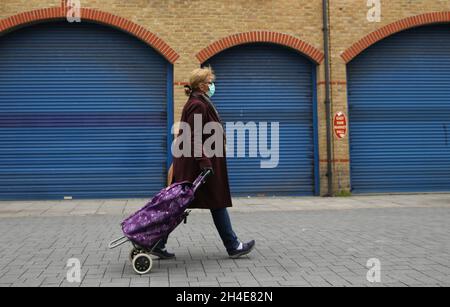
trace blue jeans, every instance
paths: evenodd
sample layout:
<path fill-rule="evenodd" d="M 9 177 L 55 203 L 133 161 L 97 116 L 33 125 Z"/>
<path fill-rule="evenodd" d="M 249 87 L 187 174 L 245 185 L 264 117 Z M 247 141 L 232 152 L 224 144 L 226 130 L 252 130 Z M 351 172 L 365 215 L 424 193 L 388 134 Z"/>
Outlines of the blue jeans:
<path fill-rule="evenodd" d="M 225 247 L 229 251 L 234 250 L 239 246 L 239 242 L 237 237 L 232 228 L 231 221 L 228 212 L 226 208 L 220 209 L 210 209 L 213 219 L 214 223 L 217 229 Z M 162 239 L 156 248 L 164 249 L 168 239 L 167 237 Z"/>

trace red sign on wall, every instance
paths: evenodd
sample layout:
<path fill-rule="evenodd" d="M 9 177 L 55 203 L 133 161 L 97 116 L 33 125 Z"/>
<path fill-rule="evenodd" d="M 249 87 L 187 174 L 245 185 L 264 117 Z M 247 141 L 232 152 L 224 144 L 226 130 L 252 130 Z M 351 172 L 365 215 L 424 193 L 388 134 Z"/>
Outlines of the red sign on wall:
<path fill-rule="evenodd" d="M 334 131 L 337 138 L 342 139 L 347 135 L 347 122 L 346 115 L 342 112 L 337 112 L 334 117 Z"/>

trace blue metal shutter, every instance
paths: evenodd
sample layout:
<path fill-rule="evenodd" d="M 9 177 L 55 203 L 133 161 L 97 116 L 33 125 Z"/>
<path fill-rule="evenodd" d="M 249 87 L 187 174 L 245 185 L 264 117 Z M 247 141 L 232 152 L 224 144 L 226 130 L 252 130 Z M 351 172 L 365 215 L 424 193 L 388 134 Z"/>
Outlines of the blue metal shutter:
<path fill-rule="evenodd" d="M 351 148 L 351 180 L 353 192 L 357 193 L 378 192 L 417 192 L 450 191 L 450 27 L 446 25 L 434 25 L 410 30 L 397 34 L 382 41 L 365 51 L 348 65 L 350 134 Z"/>
<path fill-rule="evenodd" d="M 266 44 L 251 44 L 238 46 L 224 51 L 209 60 L 205 65 L 211 65 L 217 76 L 216 85 L 216 93 L 212 100 L 217 107 L 223 121 L 228 122 L 241 122 L 245 124 L 249 122 L 268 122 L 268 134 L 270 138 L 270 122 L 279 122 L 280 128 L 280 150 L 278 167 L 270 169 L 261 169 L 260 164 L 261 158 L 258 151 L 258 158 L 249 158 L 249 148 L 248 133 L 246 140 L 246 158 L 237 158 L 237 136 L 235 135 L 234 157 L 227 158 L 232 194 L 240 195 L 314 195 L 315 191 L 314 176 L 314 155 L 313 106 L 313 64 L 303 56 L 291 50 L 279 46 Z M 269 138 L 268 144 L 269 148 L 271 143 Z"/>
<path fill-rule="evenodd" d="M 167 130 L 166 101 L 168 64 L 163 57 L 142 42 L 122 32 L 98 24 L 55 22 L 28 27 L 0 37 L 0 199 L 61 199 L 65 196 L 85 198 L 148 197 L 163 187 L 165 180 L 167 152 L 166 137 Z"/>

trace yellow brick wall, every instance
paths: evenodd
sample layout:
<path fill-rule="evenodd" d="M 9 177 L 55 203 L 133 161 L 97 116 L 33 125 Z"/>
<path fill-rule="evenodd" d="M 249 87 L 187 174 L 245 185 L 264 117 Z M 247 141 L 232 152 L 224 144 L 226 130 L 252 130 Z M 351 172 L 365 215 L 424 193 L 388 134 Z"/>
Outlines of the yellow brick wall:
<path fill-rule="evenodd" d="M 190 71 L 200 65 L 196 56 L 198 52 L 220 39 L 237 33 L 253 31 L 272 31 L 288 34 L 303 40 L 323 52 L 322 13 L 322 0 L 161 0 L 81 0 L 82 7 L 96 9 L 128 19 L 142 26 L 162 39 L 180 55 L 174 66 L 174 82 L 186 82 Z M 367 19 L 367 0 L 330 0 L 331 43 L 331 78 L 334 83 L 332 89 L 332 113 L 341 111 L 347 114 L 346 65 L 341 54 L 364 36 L 384 26 L 404 18 L 429 12 L 450 11 L 450 0 L 381 0 L 382 9 L 381 22 L 370 23 Z M 350 190 L 349 152 L 348 137 L 341 140 L 334 139 L 333 148 L 334 191 Z M 324 64 L 318 67 L 318 83 L 319 149 L 321 162 L 320 169 L 321 193 L 325 194 L 327 190 L 326 166 L 326 122 L 324 100 Z M 61 6 L 62 0 L 0 0 L 0 20 L 24 12 L 41 8 Z M 174 85 L 174 120 L 179 121 L 181 110 L 186 100 L 182 85 Z"/>

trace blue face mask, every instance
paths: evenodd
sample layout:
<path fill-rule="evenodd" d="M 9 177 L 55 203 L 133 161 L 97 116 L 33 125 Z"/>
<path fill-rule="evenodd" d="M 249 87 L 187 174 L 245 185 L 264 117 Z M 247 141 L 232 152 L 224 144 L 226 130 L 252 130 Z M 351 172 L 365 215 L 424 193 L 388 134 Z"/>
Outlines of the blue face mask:
<path fill-rule="evenodd" d="M 215 93 L 215 85 L 216 84 L 212 83 L 210 84 L 209 85 L 209 90 L 206 94 L 210 97 L 212 97 Z"/>

